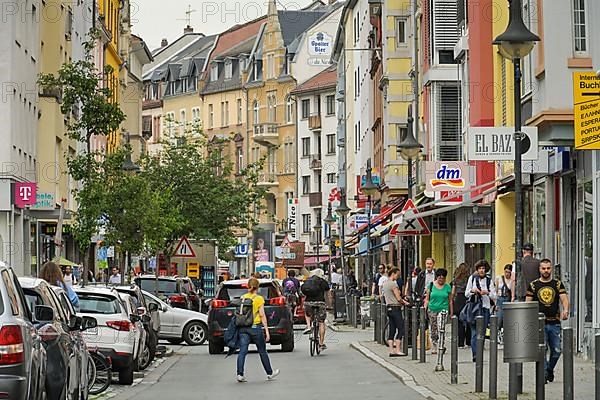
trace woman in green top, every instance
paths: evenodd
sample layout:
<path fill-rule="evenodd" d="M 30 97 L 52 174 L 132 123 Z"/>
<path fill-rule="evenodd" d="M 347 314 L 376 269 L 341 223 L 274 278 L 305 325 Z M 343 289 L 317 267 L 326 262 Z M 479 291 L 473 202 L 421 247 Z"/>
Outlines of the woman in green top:
<path fill-rule="evenodd" d="M 432 354 L 437 354 L 439 337 L 438 322 L 438 315 L 445 310 L 449 315 L 453 315 L 452 289 L 450 285 L 446 283 L 447 271 L 446 269 L 440 268 L 435 271 L 435 279 L 427 289 L 424 307 L 428 310 L 428 311 L 431 334 L 432 346 Z"/>

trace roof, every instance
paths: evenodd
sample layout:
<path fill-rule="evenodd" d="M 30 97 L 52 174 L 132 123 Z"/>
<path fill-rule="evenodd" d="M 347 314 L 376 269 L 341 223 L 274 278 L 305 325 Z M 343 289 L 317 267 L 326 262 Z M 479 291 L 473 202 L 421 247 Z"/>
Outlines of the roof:
<path fill-rule="evenodd" d="M 116 297 L 118 294 L 110 287 L 84 286 L 86 287 L 77 286 L 73 286 L 74 291 L 78 293 L 95 293 L 107 295 L 111 295 Z"/>
<path fill-rule="evenodd" d="M 236 58 L 243 54 L 248 54 L 252 51 L 256 39 L 256 35 L 253 36 L 236 45 L 231 48 L 226 50 L 220 54 L 215 55 L 212 61 L 223 60 L 232 57 L 232 78 L 227 80 L 225 78 L 225 71 L 224 67 L 219 66 L 219 72 L 218 79 L 215 81 L 207 80 L 205 87 L 201 91 L 202 94 L 207 94 L 227 91 L 242 88 L 242 74 L 240 62 Z"/>
<path fill-rule="evenodd" d="M 315 10 L 282 10 L 278 11 L 279 25 L 280 23 L 284 44 L 286 47 L 292 43 L 295 39 L 304 33 L 307 29 L 318 21 L 325 15 L 329 14 L 330 11 L 328 7 Z"/>
<path fill-rule="evenodd" d="M 305 82 L 294 89 L 291 93 L 293 94 L 297 94 L 322 90 L 331 88 L 335 88 L 337 83 L 337 65 L 332 65 L 313 77 L 309 79 Z"/>
<path fill-rule="evenodd" d="M 222 282 L 224 286 L 243 285 L 248 283 L 249 279 L 240 279 L 236 280 L 230 280 L 224 281 Z M 258 279 L 259 283 L 261 284 L 266 283 L 270 283 L 274 281 L 274 279 Z"/>
<path fill-rule="evenodd" d="M 160 276 L 159 275 L 158 280 L 176 280 L 179 278 L 172 276 Z M 136 279 L 156 279 L 156 276 L 154 275 L 143 275 L 135 278 Z"/>

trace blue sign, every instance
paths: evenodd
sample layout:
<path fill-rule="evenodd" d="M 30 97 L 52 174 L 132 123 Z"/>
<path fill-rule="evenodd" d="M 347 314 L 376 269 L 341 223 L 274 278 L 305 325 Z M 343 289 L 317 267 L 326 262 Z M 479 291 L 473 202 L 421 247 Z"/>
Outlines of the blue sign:
<path fill-rule="evenodd" d="M 249 252 L 249 245 L 247 244 L 239 244 L 235 246 L 235 256 L 238 257 L 247 257 Z"/>

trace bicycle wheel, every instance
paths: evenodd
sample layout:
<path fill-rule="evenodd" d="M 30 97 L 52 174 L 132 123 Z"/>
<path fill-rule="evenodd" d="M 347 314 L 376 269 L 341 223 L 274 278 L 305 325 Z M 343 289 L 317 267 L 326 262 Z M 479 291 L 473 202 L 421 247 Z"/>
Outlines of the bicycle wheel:
<path fill-rule="evenodd" d="M 311 328 L 311 331 L 309 339 L 309 345 L 310 353 L 311 357 L 313 357 L 315 353 L 315 342 L 316 344 L 314 337 L 313 338 L 314 333 Z"/>
<path fill-rule="evenodd" d="M 99 394 L 105 391 L 109 386 L 111 382 L 112 374 L 111 366 L 105 356 L 100 353 L 91 353 L 90 355 L 94 365 L 96 373 L 95 374 L 95 378 L 91 386 L 90 385 L 89 393 L 95 395 Z"/>
<path fill-rule="evenodd" d="M 316 354 L 319 355 L 321 351 L 320 344 L 319 346 L 320 341 L 319 328 L 319 324 L 316 318 L 315 317 L 315 321 L 313 323 L 313 333 L 315 348 Z"/>

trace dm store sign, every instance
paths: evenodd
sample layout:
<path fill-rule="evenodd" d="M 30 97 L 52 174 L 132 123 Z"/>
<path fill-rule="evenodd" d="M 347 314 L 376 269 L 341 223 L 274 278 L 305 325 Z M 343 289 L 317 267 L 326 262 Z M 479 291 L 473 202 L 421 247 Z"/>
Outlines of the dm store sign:
<path fill-rule="evenodd" d="M 308 52 L 310 56 L 308 61 L 310 65 L 330 65 L 330 58 L 332 51 L 333 41 L 333 37 L 324 32 L 317 32 L 308 37 Z"/>
<path fill-rule="evenodd" d="M 465 162 L 426 162 L 426 190 L 432 192 L 438 192 L 451 190 L 454 191 L 466 191 L 469 187 L 469 165 Z"/>

